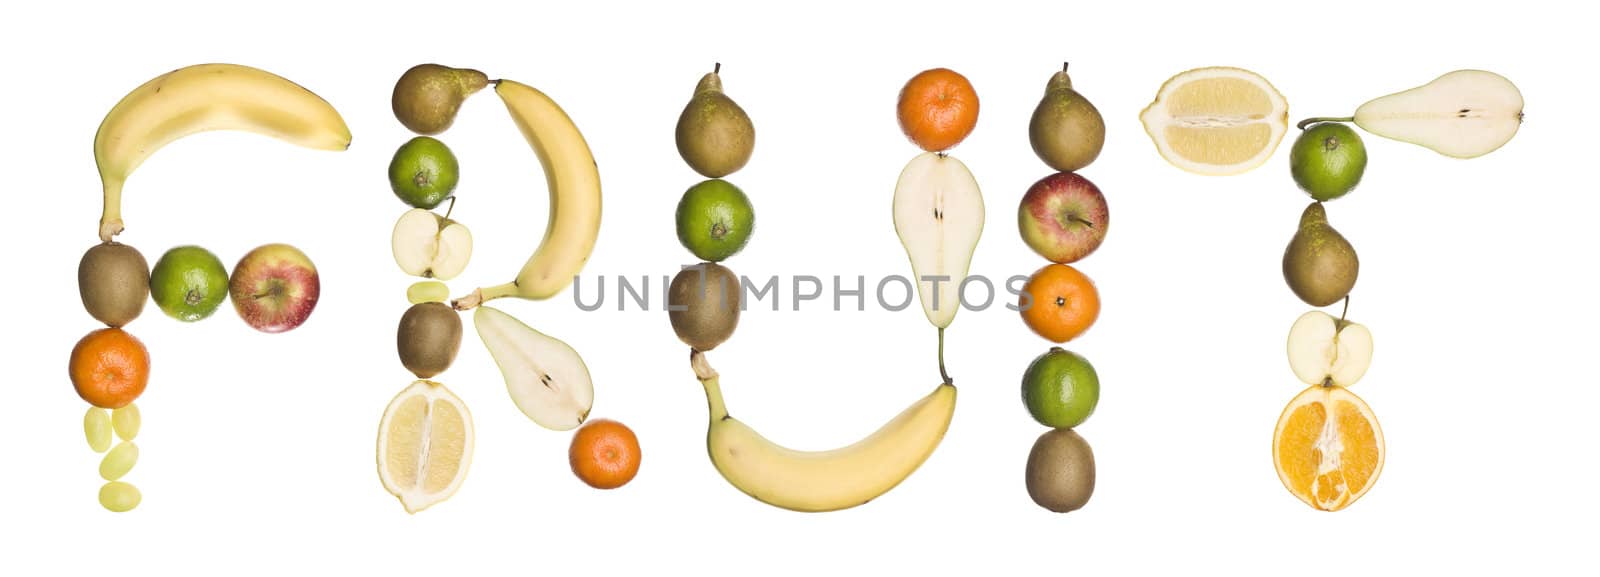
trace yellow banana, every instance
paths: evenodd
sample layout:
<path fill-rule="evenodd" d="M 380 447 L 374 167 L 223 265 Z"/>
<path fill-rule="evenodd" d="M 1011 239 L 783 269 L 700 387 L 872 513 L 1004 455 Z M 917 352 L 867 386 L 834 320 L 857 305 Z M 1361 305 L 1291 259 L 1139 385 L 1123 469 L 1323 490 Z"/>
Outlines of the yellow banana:
<path fill-rule="evenodd" d="M 512 297 L 534 300 L 548 299 L 564 290 L 584 266 L 593 250 L 599 233 L 602 202 L 598 168 L 586 140 L 567 113 L 544 93 L 527 85 L 504 79 L 495 81 L 495 88 L 522 134 L 536 154 L 546 176 L 549 195 L 549 217 L 542 241 L 512 282 L 478 289 L 453 303 L 458 310 L 466 310 L 495 298 Z"/>
<path fill-rule="evenodd" d="M 918 468 L 938 447 L 950 425 L 956 402 L 955 385 L 946 382 L 898 414 L 871 435 L 849 446 L 825 452 L 799 451 L 779 446 L 727 413 L 720 390 L 720 378 L 698 350 L 691 354 L 691 364 L 705 389 L 711 414 L 707 442 L 712 463 L 729 483 L 757 500 L 785 509 L 806 512 L 832 511 L 861 505 L 893 489 Z"/>
<path fill-rule="evenodd" d="M 104 205 L 98 236 L 107 243 L 124 229 L 120 211 L 121 194 L 126 179 L 151 155 L 167 144 L 195 133 L 217 130 L 237 130 L 258 133 L 304 147 L 323 150 L 347 150 L 352 135 L 339 113 L 322 98 L 289 80 L 263 70 L 236 64 L 214 63 L 184 67 L 153 78 L 126 95 L 104 118 L 95 137 L 94 154 L 103 185 Z"/>

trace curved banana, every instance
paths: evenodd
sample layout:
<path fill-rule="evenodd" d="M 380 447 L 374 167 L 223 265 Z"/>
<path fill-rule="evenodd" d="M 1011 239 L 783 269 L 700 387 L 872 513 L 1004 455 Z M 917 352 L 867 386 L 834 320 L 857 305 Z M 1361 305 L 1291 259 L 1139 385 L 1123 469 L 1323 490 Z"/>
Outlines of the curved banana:
<path fill-rule="evenodd" d="M 952 419 L 956 401 L 955 385 L 946 382 L 898 414 L 871 435 L 849 446 L 825 452 L 796 451 L 773 443 L 742 422 L 730 416 L 723 403 L 719 377 L 698 350 L 690 356 L 697 377 L 704 385 L 710 409 L 710 423 L 706 442 L 713 464 L 729 483 L 757 500 L 785 509 L 806 512 L 824 512 L 859 506 L 891 490 L 917 469 L 930 456 L 942 440 Z"/>
<path fill-rule="evenodd" d="M 509 296 L 533 300 L 548 299 L 564 290 L 584 266 L 593 250 L 599 233 L 602 201 L 598 169 L 587 142 L 572 120 L 559 105 L 542 92 L 528 85 L 502 79 L 496 81 L 495 91 L 500 96 L 524 137 L 536 153 L 547 179 L 549 195 L 549 218 L 542 241 L 512 282 L 478 289 L 453 303 L 458 310 L 470 309 L 486 301 Z"/>
<path fill-rule="evenodd" d="M 339 113 L 322 98 L 289 80 L 262 70 L 237 64 L 213 63 L 184 67 L 153 78 L 126 95 L 108 112 L 97 132 L 93 151 L 103 184 L 104 204 L 98 236 L 107 243 L 124 229 L 119 208 L 124 181 L 151 155 L 167 144 L 195 133 L 217 130 L 237 130 L 258 133 L 311 149 L 347 150 L 352 135 Z"/>

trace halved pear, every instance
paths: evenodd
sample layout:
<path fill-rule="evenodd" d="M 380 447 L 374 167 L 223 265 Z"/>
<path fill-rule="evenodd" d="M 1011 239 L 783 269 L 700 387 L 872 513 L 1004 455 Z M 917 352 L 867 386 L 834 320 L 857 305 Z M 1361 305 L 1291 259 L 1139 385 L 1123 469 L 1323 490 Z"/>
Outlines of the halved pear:
<path fill-rule="evenodd" d="M 1483 70 L 1459 70 L 1447 73 L 1424 85 L 1371 100 L 1358 108 L 1353 119 L 1356 124 L 1370 133 L 1391 139 L 1420 145 L 1450 157 L 1473 158 L 1497 150 L 1517 133 L 1523 118 L 1523 98 L 1516 86 L 1501 75 Z"/>
<path fill-rule="evenodd" d="M 1361 324 L 1339 319 L 1319 310 L 1312 310 L 1302 315 L 1292 326 L 1288 337 L 1287 348 L 1290 366 L 1296 377 L 1306 384 L 1321 385 L 1350 386 L 1359 381 L 1370 365 L 1373 353 L 1373 341 L 1369 330 Z"/>
<path fill-rule="evenodd" d="M 593 386 L 587 366 L 577 352 L 563 341 L 539 332 L 506 313 L 490 307 L 479 305 L 474 312 L 474 326 L 501 371 L 512 400 L 525 415 L 540 426 L 557 431 L 573 430 L 585 421 L 593 403 Z"/>
<path fill-rule="evenodd" d="M 956 158 L 928 151 L 912 159 L 900 174 L 893 201 L 893 213 L 896 232 L 908 254 L 922 306 L 926 316 L 933 325 L 942 329 L 950 325 L 960 307 L 958 290 L 968 273 L 971 260 L 985 223 L 985 207 L 979 186 L 968 168 Z"/>
<path fill-rule="evenodd" d="M 396 262 L 405 273 L 418 277 L 448 280 L 460 274 L 469 262 L 472 250 L 472 236 L 464 225 L 436 214 L 428 210 L 418 208 L 409 210 L 400 217 L 392 231 L 392 250 Z"/>

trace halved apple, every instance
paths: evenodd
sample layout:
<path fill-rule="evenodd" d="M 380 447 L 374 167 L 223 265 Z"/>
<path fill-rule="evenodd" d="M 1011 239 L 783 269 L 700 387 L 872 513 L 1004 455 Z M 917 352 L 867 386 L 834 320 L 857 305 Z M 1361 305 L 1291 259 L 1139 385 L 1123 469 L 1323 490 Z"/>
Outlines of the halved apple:
<path fill-rule="evenodd" d="M 1336 318 L 1318 309 L 1302 314 L 1292 326 L 1287 341 L 1287 351 L 1291 369 L 1302 382 L 1312 385 L 1351 386 L 1362 377 L 1370 365 L 1373 352 L 1372 336 L 1367 328 L 1360 324 Z"/>
<path fill-rule="evenodd" d="M 448 280 L 460 274 L 469 262 L 472 249 L 472 236 L 464 225 L 436 214 L 428 210 L 418 208 L 409 210 L 400 217 L 394 228 L 392 238 L 392 250 L 396 262 L 405 273 L 418 277 Z"/>

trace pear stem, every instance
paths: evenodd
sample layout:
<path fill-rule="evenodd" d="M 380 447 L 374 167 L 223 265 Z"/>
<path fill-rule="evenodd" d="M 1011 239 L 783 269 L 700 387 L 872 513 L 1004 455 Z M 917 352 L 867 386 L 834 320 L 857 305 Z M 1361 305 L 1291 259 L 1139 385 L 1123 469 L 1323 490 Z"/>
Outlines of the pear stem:
<path fill-rule="evenodd" d="M 714 67 L 713 74 L 720 74 L 720 69 L 721 65 L 720 62 L 715 62 Z"/>
<path fill-rule="evenodd" d="M 1065 72 L 1069 69 L 1068 68 L 1069 63 L 1067 62 L 1063 62 L 1063 63 L 1062 71 Z"/>
<path fill-rule="evenodd" d="M 953 384 L 953 380 L 947 373 L 944 361 L 944 328 L 938 328 L 938 361 L 940 374 L 945 384 Z"/>
<path fill-rule="evenodd" d="M 1313 117 L 1302 120 L 1295 126 L 1302 131 L 1312 124 L 1324 122 L 1350 122 L 1355 119 L 1352 117 Z"/>

